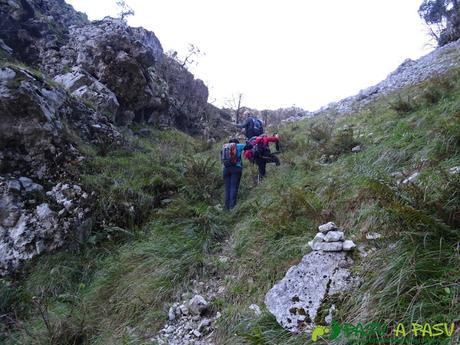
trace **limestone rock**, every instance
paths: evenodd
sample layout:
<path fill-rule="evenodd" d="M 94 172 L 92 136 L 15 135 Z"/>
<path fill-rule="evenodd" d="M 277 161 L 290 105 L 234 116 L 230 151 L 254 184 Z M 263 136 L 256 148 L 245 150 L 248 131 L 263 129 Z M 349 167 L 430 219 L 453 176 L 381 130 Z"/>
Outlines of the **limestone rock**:
<path fill-rule="evenodd" d="M 195 295 L 188 303 L 188 309 L 191 314 L 196 315 L 200 315 L 208 308 L 208 304 L 204 298 L 200 295 Z"/>
<path fill-rule="evenodd" d="M 382 238 L 382 235 L 378 233 L 372 232 L 371 233 L 367 233 L 366 235 L 366 239 L 370 240 L 374 240 Z"/>
<path fill-rule="evenodd" d="M 168 312 L 168 317 L 170 321 L 173 321 L 176 317 L 176 307 L 172 306 L 172 308 L 171 306 Z"/>
<path fill-rule="evenodd" d="M 111 118 L 115 118 L 119 107 L 119 103 L 115 94 L 103 84 L 93 77 L 87 72 L 80 67 L 74 67 L 71 72 L 64 74 L 55 76 L 54 80 L 64 86 L 73 96 L 78 97 L 87 101 L 94 105 L 96 109 L 102 113 L 106 114 Z"/>
<path fill-rule="evenodd" d="M 3 154 L 3 170 L 7 172 L 20 171 L 23 175 L 20 180 L 23 188 L 27 191 L 42 191 L 42 186 L 31 180 L 53 179 L 67 172 L 66 165 L 79 159 L 80 154 L 73 144 L 62 121 L 67 120 L 68 124 L 87 141 L 96 144 L 116 143 L 122 136 L 108 123 L 107 119 L 81 103 L 69 98 L 62 90 L 50 84 L 42 77 L 24 68 L 16 67 L 0 67 L 0 112 L 2 116 L 0 123 L 0 144 Z M 97 123 L 99 128 L 93 127 Z"/>
<path fill-rule="evenodd" d="M 215 315 L 209 310 L 203 310 L 205 300 L 211 300 L 218 294 L 217 290 L 222 283 L 222 281 L 212 279 L 205 282 L 193 280 L 191 290 L 195 291 L 195 295 L 190 300 L 190 292 L 185 292 L 180 295 L 183 301 L 174 303 L 169 310 L 169 314 L 174 314 L 174 319 L 167 322 L 156 337 L 150 340 L 159 344 L 180 345 L 184 344 L 205 345 L 209 345 L 214 344 L 213 324 L 220 316 L 219 311 Z M 198 305 L 198 310 L 191 308 L 195 311 L 189 313 L 187 307 L 190 303 Z"/>
<path fill-rule="evenodd" d="M 0 276 L 6 275 L 19 269 L 24 261 L 32 258 L 42 253 L 52 251 L 63 245 L 70 230 L 76 230 L 85 217 L 85 212 L 80 206 L 80 199 L 83 193 L 82 189 L 75 185 L 69 186 L 68 197 L 72 196 L 73 207 L 67 213 L 65 217 L 53 210 L 51 205 L 60 205 L 69 200 L 58 197 L 58 193 L 52 191 L 47 194 L 40 190 L 35 191 L 40 199 L 48 199 L 50 202 L 43 202 L 35 206 L 28 200 L 23 200 L 24 192 L 20 193 L 9 188 L 11 180 L 0 176 Z M 31 179 L 22 176 L 19 180 L 27 188 L 36 185 Z"/>
<path fill-rule="evenodd" d="M 346 253 L 342 252 L 330 252 L 316 251 L 305 255 L 299 264 L 290 268 L 283 279 L 275 284 L 271 290 L 265 295 L 265 303 L 268 309 L 276 318 L 278 323 L 284 328 L 289 331 L 298 333 L 308 331 L 315 327 L 314 321 L 317 315 L 318 311 L 322 306 L 324 299 L 329 295 L 336 294 L 352 287 L 353 281 L 349 272 L 345 269 L 339 268 L 339 263 L 346 259 Z M 328 292 L 328 286 L 333 286 L 333 289 Z"/>
<path fill-rule="evenodd" d="M 345 251 L 349 251 L 356 247 L 356 246 L 353 241 L 349 240 L 345 240 L 343 243 L 343 250 Z"/>
<path fill-rule="evenodd" d="M 416 172 L 414 173 L 410 176 L 402 181 L 403 184 L 407 184 L 416 182 L 418 180 L 420 173 L 418 172 Z"/>
<path fill-rule="evenodd" d="M 324 237 L 324 241 L 327 242 L 333 242 L 344 241 L 344 233 L 341 231 L 329 231 Z"/>
<path fill-rule="evenodd" d="M 262 313 L 259 306 L 256 304 L 251 304 L 248 308 L 254 312 L 256 316 L 260 316 Z"/>
<path fill-rule="evenodd" d="M 460 166 L 456 166 L 451 168 L 450 167 L 449 172 L 451 174 L 459 174 L 460 172 Z"/>
<path fill-rule="evenodd" d="M 22 188 L 22 185 L 19 180 L 12 180 L 8 182 L 8 190 L 11 191 L 20 192 Z"/>
<path fill-rule="evenodd" d="M 321 225 L 318 228 L 319 231 L 325 234 L 330 231 L 336 230 L 337 228 L 336 224 L 333 222 L 328 222 L 328 223 Z"/>
<path fill-rule="evenodd" d="M 122 125 L 128 124 L 126 114 L 133 114 L 132 121 L 138 123 L 150 123 L 160 127 L 174 126 L 191 134 L 205 135 L 210 139 L 222 137 L 233 127 L 230 119 L 223 115 L 222 111 L 207 103 L 208 97 L 208 89 L 202 81 L 196 78 L 179 62 L 164 53 L 160 42 L 153 32 L 140 28 L 129 27 L 126 22 L 120 19 L 107 17 L 101 20 L 89 22 L 85 15 L 76 11 L 62 0 L 23 1 L 11 0 L 3 3 L 0 9 L 2 20 L 0 24 L 0 51 L 2 55 L 11 56 L 19 61 L 37 68 L 43 73 L 65 86 L 72 95 L 94 105 L 95 109 Z M 0 80 L 9 73 L 4 71 L 0 73 Z M 219 131 L 211 130 L 219 127 Z"/>
<path fill-rule="evenodd" d="M 353 147 L 351 151 L 355 153 L 361 152 L 362 150 L 362 146 L 360 145 L 356 145 L 358 146 Z"/>
<path fill-rule="evenodd" d="M 211 321 L 209 319 L 205 318 L 200 322 L 200 323 L 198 327 L 198 331 L 200 332 L 204 332 L 208 326 L 209 327 L 211 325 Z"/>
<path fill-rule="evenodd" d="M 325 240 L 325 235 L 321 232 L 320 232 L 316 234 L 313 240 L 313 241 L 318 242 L 324 242 Z"/>
<path fill-rule="evenodd" d="M 341 251 L 343 250 L 343 243 L 345 242 L 317 242 L 311 241 L 313 242 L 309 242 L 310 247 L 315 251 L 324 251 L 328 252 Z"/>

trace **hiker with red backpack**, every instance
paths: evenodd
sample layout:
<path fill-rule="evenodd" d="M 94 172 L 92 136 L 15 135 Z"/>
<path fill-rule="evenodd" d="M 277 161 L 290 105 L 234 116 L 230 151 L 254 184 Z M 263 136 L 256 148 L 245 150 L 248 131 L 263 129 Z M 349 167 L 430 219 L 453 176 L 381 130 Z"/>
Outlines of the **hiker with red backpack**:
<path fill-rule="evenodd" d="M 246 140 L 248 140 L 253 137 L 262 135 L 264 133 L 263 124 L 261 120 L 249 114 L 248 118 L 246 120 L 243 124 L 236 124 L 236 127 L 245 129 L 245 132 Z"/>
<path fill-rule="evenodd" d="M 279 137 L 276 133 L 274 136 L 269 136 L 265 135 L 257 136 L 250 138 L 247 143 L 252 146 L 252 150 L 247 150 L 244 154 L 245 158 L 258 165 L 258 179 L 260 180 L 264 178 L 266 174 L 266 163 L 275 163 L 278 167 L 281 163 L 274 153 L 271 153 L 269 146 L 270 143 L 275 143 L 277 152 L 281 151 L 280 150 L 280 142 Z"/>
<path fill-rule="evenodd" d="M 225 209 L 229 210 L 235 207 L 243 168 L 242 155 L 243 157 L 243 151 L 247 152 L 247 151 L 252 149 L 252 144 L 240 144 L 238 139 L 231 139 L 229 142 L 223 145 L 221 153 L 221 161 L 223 165 L 223 174 L 225 189 Z"/>

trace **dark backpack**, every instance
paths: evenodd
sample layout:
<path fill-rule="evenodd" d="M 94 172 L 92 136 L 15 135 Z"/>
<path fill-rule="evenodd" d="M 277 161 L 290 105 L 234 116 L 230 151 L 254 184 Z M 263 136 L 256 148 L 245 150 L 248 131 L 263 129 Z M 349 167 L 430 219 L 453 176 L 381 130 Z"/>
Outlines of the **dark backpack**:
<path fill-rule="evenodd" d="M 224 166 L 227 167 L 235 166 L 237 163 L 237 144 L 235 143 L 227 143 L 223 145 L 221 153 L 221 161 Z"/>
<path fill-rule="evenodd" d="M 268 151 L 269 151 L 269 149 L 268 145 L 262 142 L 260 142 L 257 144 L 256 145 L 256 140 L 257 136 L 255 136 L 250 139 L 249 139 L 248 143 L 252 145 L 253 149 L 252 147 L 253 156 L 254 158 L 258 156 L 262 155 Z"/>
<path fill-rule="evenodd" d="M 263 129 L 263 125 L 261 120 L 257 118 L 252 118 L 253 128 L 254 134 L 255 136 L 259 136 L 259 135 L 263 134 L 264 130 Z"/>

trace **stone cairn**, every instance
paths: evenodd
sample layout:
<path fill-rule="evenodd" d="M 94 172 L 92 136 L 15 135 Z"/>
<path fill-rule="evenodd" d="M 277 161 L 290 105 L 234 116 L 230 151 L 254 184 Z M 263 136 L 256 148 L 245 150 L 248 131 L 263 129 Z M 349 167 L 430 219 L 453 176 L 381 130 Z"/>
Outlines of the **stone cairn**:
<path fill-rule="evenodd" d="M 308 243 L 313 251 L 324 251 L 329 252 L 346 251 L 350 251 L 356 246 L 353 241 L 349 240 L 345 240 L 344 232 L 335 225 L 337 224 L 331 222 L 318 226 L 319 231 L 316 235 L 313 240 Z"/>
<path fill-rule="evenodd" d="M 335 296 L 339 298 L 342 293 L 354 288 L 359 282 L 351 273 L 349 269 L 353 264 L 353 260 L 347 253 L 356 246 L 351 240 L 345 240 L 344 234 L 333 222 L 319 226 L 319 232 L 309 244 L 313 251 L 306 254 L 298 264 L 289 268 L 284 278 L 277 282 L 266 294 L 265 301 L 267 308 L 276 318 L 277 322 L 285 329 L 293 333 L 310 332 L 316 327 L 316 323 L 331 323 L 336 306 L 332 302 L 331 296 Z M 319 310 L 328 311 L 327 316 L 323 316 L 318 320 Z"/>

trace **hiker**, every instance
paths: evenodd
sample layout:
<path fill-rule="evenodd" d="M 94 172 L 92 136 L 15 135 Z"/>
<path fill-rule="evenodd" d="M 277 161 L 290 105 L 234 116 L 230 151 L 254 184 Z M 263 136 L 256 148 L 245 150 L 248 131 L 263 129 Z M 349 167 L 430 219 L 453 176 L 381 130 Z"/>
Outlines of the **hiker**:
<path fill-rule="evenodd" d="M 269 146 L 271 142 L 275 143 L 277 152 L 281 151 L 280 150 L 280 142 L 279 137 L 276 133 L 274 136 L 269 136 L 265 135 L 253 137 L 247 142 L 252 146 L 252 150 L 249 150 L 244 153 L 245 158 L 258 165 L 258 179 L 260 180 L 264 178 L 266 174 L 266 163 L 275 163 L 277 167 L 281 164 L 278 158 L 275 154 L 271 153 Z"/>
<path fill-rule="evenodd" d="M 248 117 L 246 120 L 243 124 L 237 124 L 235 125 L 239 128 L 244 128 L 245 132 L 246 140 L 248 140 L 253 137 L 262 135 L 264 131 L 262 121 L 256 117 L 252 116 L 250 113 Z"/>
<path fill-rule="evenodd" d="M 223 174 L 225 189 L 225 209 L 229 210 L 235 207 L 237 200 L 237 196 L 243 169 L 242 156 L 243 151 L 247 151 L 252 149 L 252 144 L 240 144 L 238 139 L 231 139 L 228 143 L 223 145 L 221 153 L 221 161 L 223 165 Z"/>

